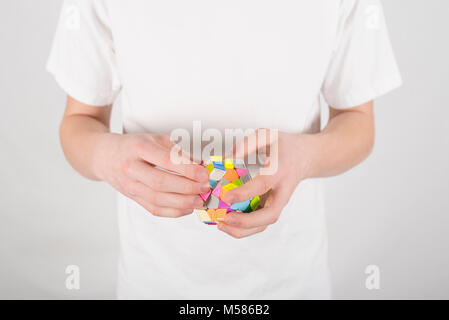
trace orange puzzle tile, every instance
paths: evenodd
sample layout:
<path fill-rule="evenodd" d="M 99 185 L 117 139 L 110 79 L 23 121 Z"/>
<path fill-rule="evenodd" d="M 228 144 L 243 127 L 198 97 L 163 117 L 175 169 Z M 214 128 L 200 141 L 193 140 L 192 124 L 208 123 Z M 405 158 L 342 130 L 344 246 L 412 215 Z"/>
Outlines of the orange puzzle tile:
<path fill-rule="evenodd" d="M 226 172 L 223 178 L 229 181 L 233 181 L 237 179 L 239 179 L 239 175 L 237 173 L 235 169 L 226 169 Z"/>
<path fill-rule="evenodd" d="M 228 209 L 215 209 L 215 221 L 218 222 L 223 222 L 226 216 L 227 210 Z"/>
<path fill-rule="evenodd" d="M 207 209 L 207 212 L 210 218 L 210 221 L 213 222 L 215 221 L 216 213 L 216 209 Z"/>

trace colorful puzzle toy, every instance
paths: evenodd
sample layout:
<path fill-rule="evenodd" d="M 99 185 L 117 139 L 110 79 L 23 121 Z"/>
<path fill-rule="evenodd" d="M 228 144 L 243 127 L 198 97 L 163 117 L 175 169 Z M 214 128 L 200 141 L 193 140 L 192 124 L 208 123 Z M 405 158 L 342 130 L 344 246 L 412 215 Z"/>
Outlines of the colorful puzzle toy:
<path fill-rule="evenodd" d="M 209 182 L 212 189 L 208 192 L 200 195 L 205 202 L 201 209 L 195 209 L 195 212 L 202 222 L 209 225 L 215 225 L 219 222 L 224 221 L 227 213 L 235 211 L 248 213 L 256 210 L 260 203 L 260 197 L 258 196 L 246 201 L 237 203 L 227 203 L 223 200 L 225 195 L 228 191 L 241 186 L 251 180 L 251 176 L 243 160 L 233 159 L 227 159 L 223 160 L 221 156 L 212 156 L 208 162 L 202 165 L 209 171 Z"/>

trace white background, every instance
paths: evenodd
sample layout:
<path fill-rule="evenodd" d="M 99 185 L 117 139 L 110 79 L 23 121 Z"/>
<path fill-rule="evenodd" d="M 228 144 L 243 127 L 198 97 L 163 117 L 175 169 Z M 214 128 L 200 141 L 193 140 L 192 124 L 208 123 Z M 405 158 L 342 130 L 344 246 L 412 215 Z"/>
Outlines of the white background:
<path fill-rule="evenodd" d="M 406 298 L 449 298 L 449 88 L 449 2 L 445 0 L 388 0 L 384 4 L 392 41 L 404 80 L 404 87 L 376 102 L 376 146 L 369 160 L 344 175 L 327 180 L 327 209 L 331 268 L 335 298 L 379 299 Z M 58 127 L 64 108 L 65 96 L 44 69 L 59 14 L 61 0 L 1 0 L 0 8 L 0 192 L 0 298 L 114 298 L 116 263 L 118 245 L 114 193 L 106 184 L 87 181 L 73 171 L 64 158 L 58 141 Z M 81 291 L 70 291 L 65 288 L 65 267 L 71 263 L 81 267 Z M 381 290 L 372 291 L 365 289 L 365 267 L 371 264 L 379 265 L 381 273 Z M 116 109 L 113 118 L 114 127 L 119 128 L 119 115 Z"/>

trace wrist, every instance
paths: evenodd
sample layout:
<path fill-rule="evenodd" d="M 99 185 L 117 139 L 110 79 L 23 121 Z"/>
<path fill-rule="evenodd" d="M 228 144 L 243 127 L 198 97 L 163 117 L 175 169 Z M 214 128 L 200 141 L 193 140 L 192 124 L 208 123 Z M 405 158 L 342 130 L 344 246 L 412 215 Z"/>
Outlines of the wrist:
<path fill-rule="evenodd" d="M 116 144 L 117 146 L 116 140 L 121 135 L 117 134 L 108 132 L 101 132 L 93 135 L 92 140 L 93 146 L 92 151 L 91 166 L 92 173 L 96 179 L 102 181 L 106 181 L 107 173 L 108 163 L 117 149 Z"/>
<path fill-rule="evenodd" d="M 322 147 L 321 144 L 322 140 L 319 134 L 300 134 L 299 143 L 299 147 L 297 148 L 298 154 L 296 155 L 297 159 L 301 159 L 298 175 L 299 175 L 299 180 L 301 181 L 319 176 L 318 172 L 319 168 L 319 157 L 320 151 Z"/>

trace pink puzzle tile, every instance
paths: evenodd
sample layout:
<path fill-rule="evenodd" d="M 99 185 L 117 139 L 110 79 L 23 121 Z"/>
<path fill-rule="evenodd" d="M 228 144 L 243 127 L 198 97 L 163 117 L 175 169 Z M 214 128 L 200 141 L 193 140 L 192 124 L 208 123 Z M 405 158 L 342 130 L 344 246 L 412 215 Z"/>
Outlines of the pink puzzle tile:
<path fill-rule="evenodd" d="M 206 193 L 200 194 L 201 198 L 205 201 L 208 199 L 212 191 L 210 190 Z"/>
<path fill-rule="evenodd" d="M 237 168 L 235 169 L 239 177 L 243 176 L 244 174 L 248 173 L 248 169 L 243 169 Z"/>
<path fill-rule="evenodd" d="M 219 185 L 213 190 L 212 194 L 218 198 L 220 197 L 221 190 L 221 186 Z"/>

